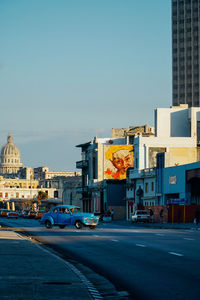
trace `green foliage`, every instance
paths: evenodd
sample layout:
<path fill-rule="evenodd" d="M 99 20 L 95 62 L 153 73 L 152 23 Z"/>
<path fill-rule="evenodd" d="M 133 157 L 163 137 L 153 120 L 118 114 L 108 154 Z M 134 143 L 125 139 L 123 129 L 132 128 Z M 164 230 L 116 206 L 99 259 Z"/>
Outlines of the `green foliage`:
<path fill-rule="evenodd" d="M 40 191 L 38 193 L 38 200 L 43 200 L 48 199 L 48 194 L 46 192 Z"/>

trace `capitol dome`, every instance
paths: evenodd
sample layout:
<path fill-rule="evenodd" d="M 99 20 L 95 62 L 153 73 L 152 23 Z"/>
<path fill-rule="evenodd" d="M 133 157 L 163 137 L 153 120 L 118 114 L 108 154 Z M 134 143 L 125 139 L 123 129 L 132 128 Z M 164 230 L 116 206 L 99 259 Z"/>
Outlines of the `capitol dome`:
<path fill-rule="evenodd" d="M 0 159 L 1 157 L 0 169 L 0 173 L 4 174 L 8 173 L 9 174 L 13 173 L 17 173 L 20 168 L 21 167 L 23 166 L 20 161 L 20 152 L 18 148 L 13 142 L 13 136 L 11 135 L 9 135 L 7 139 L 8 142 L 7 143 L 1 150 L 1 154 Z"/>

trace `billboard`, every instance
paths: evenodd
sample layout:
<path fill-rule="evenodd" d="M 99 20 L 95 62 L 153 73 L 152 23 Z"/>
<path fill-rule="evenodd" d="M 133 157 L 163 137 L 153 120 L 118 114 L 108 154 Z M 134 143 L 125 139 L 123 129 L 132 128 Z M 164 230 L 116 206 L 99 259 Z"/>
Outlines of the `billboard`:
<path fill-rule="evenodd" d="M 134 165 L 134 158 L 133 145 L 112 145 L 110 146 L 105 146 L 104 161 L 104 178 L 109 179 L 125 179 L 126 177 L 126 172 L 129 167 L 133 167 Z"/>

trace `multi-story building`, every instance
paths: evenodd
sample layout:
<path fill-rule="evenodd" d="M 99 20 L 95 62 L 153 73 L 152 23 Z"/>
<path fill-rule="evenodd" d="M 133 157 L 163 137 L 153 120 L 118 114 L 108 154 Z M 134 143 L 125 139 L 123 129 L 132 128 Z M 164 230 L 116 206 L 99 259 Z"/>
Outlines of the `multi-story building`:
<path fill-rule="evenodd" d="M 34 178 L 34 172 L 33 168 L 29 167 L 22 167 L 22 169 L 21 167 L 17 173 L 17 177 L 21 178 L 22 179 L 33 180 Z"/>
<path fill-rule="evenodd" d="M 58 194 L 59 190 L 57 186 L 54 186 L 48 187 L 40 185 L 38 180 L 31 180 L 15 178 L 16 179 L 9 178 L 5 178 L 2 176 L 0 176 L 0 201 L 5 201 L 13 199 L 37 199 L 38 195 L 38 192 L 41 191 L 45 192 L 48 196 L 48 198 L 58 198 Z"/>
<path fill-rule="evenodd" d="M 159 153 L 164 153 L 164 166 L 167 167 L 181 165 L 198 161 L 200 156 L 199 142 L 200 138 L 199 124 L 200 118 L 200 108 L 192 107 L 188 109 L 188 105 L 182 105 L 178 107 L 164 108 L 159 108 L 155 110 L 155 137 L 144 137 L 140 135 L 134 139 L 134 168 L 131 168 L 128 173 L 127 186 L 127 219 L 129 219 L 133 209 L 132 203 L 134 203 L 135 208 L 139 203 L 146 206 L 159 205 L 166 205 L 161 194 L 156 192 L 156 173 L 155 171 L 157 155 Z"/>
<path fill-rule="evenodd" d="M 50 179 L 56 177 L 67 177 L 80 176 L 80 172 L 74 172 L 56 171 L 50 171 L 48 167 L 46 166 L 42 166 L 44 167 L 40 167 L 34 168 L 34 178 L 40 180 L 46 179 Z"/>
<path fill-rule="evenodd" d="M 43 179 L 39 181 L 42 188 L 48 193 L 48 189 L 54 189 L 54 193 L 52 198 L 57 198 L 62 199 L 62 196 L 64 188 L 64 182 L 67 181 L 67 177 L 57 176 L 59 177 L 55 177 L 48 179 Z M 70 178 L 76 178 L 74 177 L 68 177 Z"/>
<path fill-rule="evenodd" d="M 200 50 L 199 46 L 200 36 L 200 0 L 172 0 L 172 57 L 173 79 L 173 105 L 187 104 L 191 107 L 200 107 Z"/>
<path fill-rule="evenodd" d="M 82 149 L 82 160 L 76 163 L 76 167 L 82 169 L 82 185 L 79 189 L 82 195 L 83 207 L 83 211 L 92 211 L 98 213 L 102 213 L 112 208 L 115 208 L 116 216 L 121 217 L 125 216 L 125 193 L 123 194 L 122 182 L 125 186 L 125 183 L 121 181 L 126 178 L 126 172 L 129 167 L 133 166 L 133 145 L 128 145 L 126 137 L 120 138 L 99 138 L 95 137 L 93 141 L 76 146 Z M 115 189 L 121 191 L 114 194 L 114 186 L 116 182 Z M 112 180 L 112 186 L 110 185 Z M 108 192 L 112 190 L 112 193 Z"/>
<path fill-rule="evenodd" d="M 199 190 L 200 182 L 200 161 L 194 163 L 181 165 L 177 166 L 165 167 L 165 153 L 159 153 L 157 161 L 158 162 L 156 170 L 157 176 L 156 180 L 157 186 L 157 193 L 162 199 L 162 201 L 165 205 L 165 211 L 167 207 L 167 222 L 193 222 L 194 219 L 197 213 L 198 213 L 200 217 L 200 188 Z"/>
<path fill-rule="evenodd" d="M 13 142 L 13 138 L 11 134 L 9 134 L 7 144 L 1 149 L 0 164 L 0 174 L 3 174 L 0 177 L 0 202 L 4 202 L 9 203 L 9 201 L 15 200 L 17 202 L 23 201 L 36 200 L 40 191 L 44 192 L 48 197 L 48 202 L 55 203 L 62 203 L 63 186 L 63 182 L 69 178 L 74 178 L 80 174 L 80 172 L 66 172 L 60 171 L 58 172 L 50 171 L 48 167 L 41 167 L 33 169 L 33 168 L 23 166 L 20 160 L 20 153 L 19 149 Z"/>
<path fill-rule="evenodd" d="M 80 209 L 82 212 L 83 210 L 83 206 L 82 208 L 83 203 L 81 195 L 78 191 L 79 187 L 80 189 L 82 185 L 82 180 L 81 176 L 75 176 L 73 177 L 69 177 L 65 178 L 63 185 L 62 202 L 67 205 L 75 205 L 81 208 Z"/>

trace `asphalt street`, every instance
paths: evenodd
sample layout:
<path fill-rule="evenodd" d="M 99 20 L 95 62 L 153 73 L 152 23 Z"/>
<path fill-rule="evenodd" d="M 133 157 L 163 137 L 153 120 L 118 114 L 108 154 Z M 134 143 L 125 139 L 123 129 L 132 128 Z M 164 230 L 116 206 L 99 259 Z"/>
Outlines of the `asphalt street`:
<path fill-rule="evenodd" d="M 77 230 L 73 227 L 62 229 L 56 227 L 50 230 L 43 227 L 36 220 L 10 220 L 4 219 L 5 224 L 17 228 L 22 228 L 30 233 L 33 237 L 55 249 L 68 259 L 73 260 L 87 266 L 99 274 L 105 277 L 114 284 L 118 291 L 125 295 L 128 293 L 131 299 L 186 299 L 199 298 L 200 292 L 200 231 L 193 229 L 168 229 L 146 228 L 133 225 L 126 226 L 109 223 L 102 224 L 95 230 L 85 229 L 81 230 Z M 95 286 L 96 281 L 94 277 L 93 283 Z"/>

